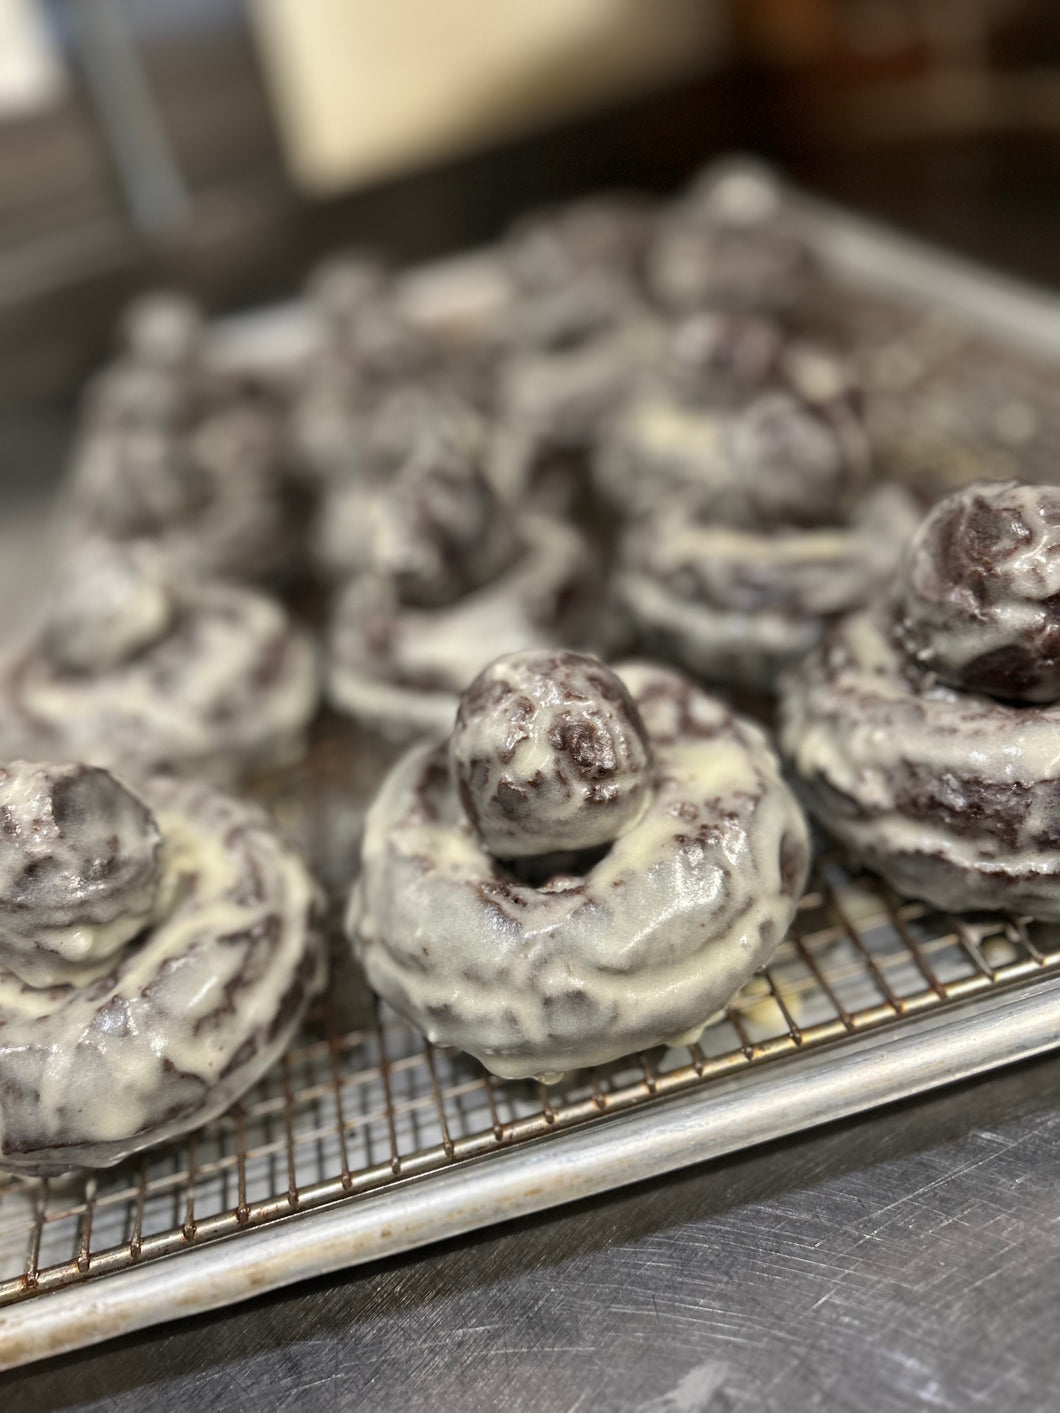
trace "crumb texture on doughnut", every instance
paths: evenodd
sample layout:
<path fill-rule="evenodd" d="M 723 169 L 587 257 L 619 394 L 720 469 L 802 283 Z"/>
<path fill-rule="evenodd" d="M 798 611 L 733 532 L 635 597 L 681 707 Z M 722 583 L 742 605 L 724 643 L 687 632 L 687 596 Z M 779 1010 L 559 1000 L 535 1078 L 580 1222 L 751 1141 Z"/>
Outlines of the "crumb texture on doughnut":
<path fill-rule="evenodd" d="M 347 927 L 373 988 L 437 1043 L 460 1047 L 503 1077 L 557 1074 L 697 1032 L 782 941 L 805 880 L 809 854 L 806 825 L 762 733 L 672 671 L 635 663 L 617 672 L 642 720 L 654 763 L 650 792 L 636 821 L 601 855 L 532 886 L 485 849 L 461 802 L 446 744 L 415 747 L 396 764 L 368 814 L 360 875 L 348 911 Z"/>
<path fill-rule="evenodd" d="M 195 783 L 160 777 L 141 787 L 143 808 L 153 817 L 162 840 L 157 890 L 149 923 L 112 958 L 106 971 L 83 984 L 33 987 L 0 965 L 0 1169 L 41 1174 L 110 1165 L 151 1144 L 165 1141 L 220 1114 L 281 1055 L 325 973 L 318 890 L 300 860 L 257 808 Z M 46 877 L 34 905 L 63 919 L 76 884 Z M 94 852 L 92 829 L 83 822 L 70 835 L 69 847 L 80 859 Z M 130 878 L 129 905 L 138 898 L 140 884 Z M 88 887 L 85 906 L 90 910 L 98 903 Z M 81 777 L 98 790 L 93 773 Z M 59 772 L 56 786 L 71 777 Z"/>

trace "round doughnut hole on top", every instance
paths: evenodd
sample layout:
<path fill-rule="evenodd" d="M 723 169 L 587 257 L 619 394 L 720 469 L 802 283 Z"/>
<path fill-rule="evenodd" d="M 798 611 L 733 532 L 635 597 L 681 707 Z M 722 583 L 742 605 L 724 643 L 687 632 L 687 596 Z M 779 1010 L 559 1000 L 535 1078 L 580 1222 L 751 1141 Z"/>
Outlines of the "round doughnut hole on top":
<path fill-rule="evenodd" d="M 641 715 L 621 680 L 595 657 L 566 651 L 536 650 L 504 656 L 486 668 L 463 694 L 450 744 L 450 762 L 465 811 L 486 849 L 501 861 L 538 859 L 529 875 L 562 873 L 562 861 L 547 856 L 569 856 L 566 871 L 584 871 L 586 855 L 605 849 L 637 822 L 651 792 L 651 752 Z"/>

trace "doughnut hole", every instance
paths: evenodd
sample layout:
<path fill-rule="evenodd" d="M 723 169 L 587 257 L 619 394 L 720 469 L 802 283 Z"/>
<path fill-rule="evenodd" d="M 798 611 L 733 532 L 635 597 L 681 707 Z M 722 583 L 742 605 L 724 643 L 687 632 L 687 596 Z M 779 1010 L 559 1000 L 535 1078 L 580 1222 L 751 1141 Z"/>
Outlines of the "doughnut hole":
<path fill-rule="evenodd" d="M 161 555 L 147 542 L 118 545 L 100 542 L 86 545 L 74 555 L 65 568 L 54 595 L 44 624 L 43 647 L 50 660 L 69 671 L 87 673 L 113 670 L 161 640 L 170 631 L 177 613 L 176 596 Z"/>
<path fill-rule="evenodd" d="M 748 497 L 756 518 L 763 523 L 809 527 L 842 522 L 849 504 L 861 487 L 863 467 L 852 463 L 843 440 L 829 420 L 787 393 L 769 393 L 758 398 L 734 419 L 728 434 L 728 450 L 737 482 L 747 487 Z"/>
<path fill-rule="evenodd" d="M 485 669 L 462 695 L 450 744 L 451 768 L 467 815 L 486 849 L 498 859 L 507 860 L 590 850 L 608 845 L 636 824 L 651 792 L 651 749 L 639 711 L 621 680 L 595 657 L 566 651 L 533 650 L 504 656 Z"/>
<path fill-rule="evenodd" d="M 916 662 L 948 685 L 1015 701 L 1046 703 L 1060 700 L 1060 488 L 1011 483 L 976 483 L 947 496 L 929 514 L 913 536 L 898 574 L 899 631 L 904 645 Z"/>
<path fill-rule="evenodd" d="M 436 444 L 422 448 L 399 473 L 390 492 L 377 501 L 372 528 L 372 567 L 393 585 L 399 601 L 408 607 L 431 608 L 447 604 L 486 584 L 511 562 L 517 551 L 516 536 L 510 514 L 475 459 L 462 448 Z"/>
<path fill-rule="evenodd" d="M 158 896 L 161 871 L 161 836 L 149 807 L 107 771 L 89 766 L 19 761 L 0 767 L 0 962 L 31 985 L 52 984 L 66 979 L 65 968 L 89 966 L 106 960 L 140 932 L 152 917 Z"/>

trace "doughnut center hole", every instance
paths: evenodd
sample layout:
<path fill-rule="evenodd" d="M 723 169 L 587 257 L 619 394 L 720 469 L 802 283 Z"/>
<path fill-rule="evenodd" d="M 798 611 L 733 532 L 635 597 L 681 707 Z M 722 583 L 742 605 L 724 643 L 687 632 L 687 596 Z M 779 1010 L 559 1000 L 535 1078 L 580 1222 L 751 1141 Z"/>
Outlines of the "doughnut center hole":
<path fill-rule="evenodd" d="M 560 851 L 507 860 L 496 860 L 496 867 L 499 875 L 522 885 L 541 890 L 564 891 L 564 886 L 574 886 L 611 852 L 612 842 L 586 849 Z"/>

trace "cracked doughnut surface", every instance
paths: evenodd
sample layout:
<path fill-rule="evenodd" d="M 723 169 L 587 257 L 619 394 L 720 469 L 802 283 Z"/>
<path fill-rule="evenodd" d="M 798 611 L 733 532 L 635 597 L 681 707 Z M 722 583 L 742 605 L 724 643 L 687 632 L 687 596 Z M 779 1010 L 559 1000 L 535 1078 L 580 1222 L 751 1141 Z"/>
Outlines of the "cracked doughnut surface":
<path fill-rule="evenodd" d="M 75 1168 L 108 1166 L 151 1144 L 168 1140 L 219 1115 L 279 1058 L 325 975 L 318 891 L 300 860 L 256 806 L 220 795 L 206 786 L 168 778 L 149 781 L 140 791 L 162 837 L 158 888 L 151 920 L 113 959 L 106 972 L 83 984 L 33 988 L 0 966 L 0 1168 L 41 1175 Z"/>
<path fill-rule="evenodd" d="M 374 988 L 436 1043 L 464 1048 L 501 1077 L 545 1076 L 606 1061 L 656 1044 L 690 1040 L 782 941 L 801 891 L 810 855 L 805 821 L 761 732 L 676 674 L 656 666 L 633 664 L 618 671 L 643 720 L 655 762 L 653 790 L 640 818 L 585 873 L 558 873 L 537 888 L 521 882 L 484 848 L 461 804 L 444 743 L 416 746 L 395 765 L 367 817 L 362 871 L 350 901 L 347 928 Z"/>

